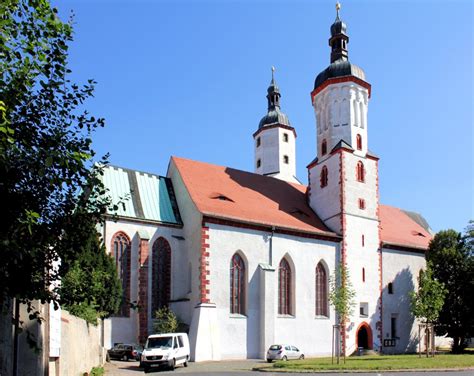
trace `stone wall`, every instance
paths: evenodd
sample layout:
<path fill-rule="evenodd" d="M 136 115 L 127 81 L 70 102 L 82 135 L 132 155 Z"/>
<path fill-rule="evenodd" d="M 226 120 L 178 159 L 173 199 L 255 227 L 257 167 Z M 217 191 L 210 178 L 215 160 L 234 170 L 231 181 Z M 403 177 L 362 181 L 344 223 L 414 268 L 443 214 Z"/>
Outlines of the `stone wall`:
<path fill-rule="evenodd" d="M 101 346 L 102 340 L 102 324 L 100 323 L 96 326 L 89 324 L 83 320 L 74 316 L 63 310 L 61 316 L 61 345 L 59 363 L 60 376 L 74 376 L 81 375 L 85 372 L 89 372 L 94 367 L 103 364 L 105 360 L 105 352 Z"/>

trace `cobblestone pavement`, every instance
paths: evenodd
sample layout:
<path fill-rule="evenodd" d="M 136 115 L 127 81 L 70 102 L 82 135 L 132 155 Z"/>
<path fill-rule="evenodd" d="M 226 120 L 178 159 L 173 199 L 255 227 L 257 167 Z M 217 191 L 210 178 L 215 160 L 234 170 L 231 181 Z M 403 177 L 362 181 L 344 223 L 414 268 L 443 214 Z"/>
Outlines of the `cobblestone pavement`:
<path fill-rule="evenodd" d="M 237 373 L 247 373 L 251 372 L 252 368 L 267 365 L 266 361 L 260 360 L 241 360 L 237 361 L 205 362 L 196 363 L 190 362 L 188 367 L 178 366 L 174 372 L 166 370 L 156 372 L 151 374 L 160 375 L 184 373 L 200 375 L 198 374 L 219 373 L 219 374 L 228 373 L 233 375 Z M 138 368 L 138 362 L 112 361 L 105 366 L 107 376 L 139 375 L 140 373 L 144 374 L 142 369 Z"/>
<path fill-rule="evenodd" d="M 232 376 L 249 376 L 250 372 L 257 376 L 296 376 L 311 375 L 311 373 L 275 373 L 271 372 L 261 373 L 251 370 L 255 367 L 261 367 L 267 365 L 266 361 L 258 360 L 241 360 L 237 361 L 206 362 L 198 363 L 189 363 L 189 367 L 185 368 L 180 366 L 173 371 L 164 370 L 149 374 L 152 375 L 169 375 L 182 373 L 185 374 L 191 374 L 194 376 L 203 376 L 211 374 L 215 375 Z M 355 373 L 355 376 L 429 376 L 433 375 L 446 376 L 474 376 L 474 370 L 464 371 L 444 371 L 438 372 L 431 370 L 427 371 L 405 372 L 383 372 L 361 373 Z M 138 362 L 131 362 L 113 361 L 105 365 L 106 372 L 106 376 L 133 376 L 144 375 L 143 370 L 138 367 Z M 343 376 L 347 376 L 351 373 L 315 373 L 312 375 L 324 376 L 334 376 L 338 375 Z"/>

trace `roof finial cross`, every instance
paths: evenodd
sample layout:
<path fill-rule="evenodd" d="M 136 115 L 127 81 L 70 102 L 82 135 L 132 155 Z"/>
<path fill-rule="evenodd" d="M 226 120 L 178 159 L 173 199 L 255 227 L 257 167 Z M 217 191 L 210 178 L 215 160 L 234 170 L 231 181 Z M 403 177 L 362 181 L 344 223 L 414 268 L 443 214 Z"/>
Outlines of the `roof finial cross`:
<path fill-rule="evenodd" d="M 336 3 L 337 20 L 338 18 L 339 20 L 339 10 L 341 9 L 341 5 L 338 0 Z"/>

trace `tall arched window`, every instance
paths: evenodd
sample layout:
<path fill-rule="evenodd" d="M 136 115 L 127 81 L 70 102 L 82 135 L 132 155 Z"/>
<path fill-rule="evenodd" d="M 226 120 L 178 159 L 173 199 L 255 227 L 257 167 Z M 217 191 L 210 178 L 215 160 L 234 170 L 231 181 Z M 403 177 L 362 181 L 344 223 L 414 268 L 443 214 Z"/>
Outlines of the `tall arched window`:
<path fill-rule="evenodd" d="M 119 316 L 129 316 L 130 288 L 130 281 L 131 249 L 131 242 L 127 235 L 121 232 L 119 232 L 112 237 L 112 253 L 114 258 L 119 279 L 121 280 L 122 286 L 122 299 L 120 308 L 117 314 Z"/>
<path fill-rule="evenodd" d="M 287 260 L 283 258 L 280 263 L 279 267 L 278 280 L 278 314 L 285 315 L 291 315 L 292 313 L 291 301 L 292 297 L 291 284 L 291 269 L 289 264 Z"/>
<path fill-rule="evenodd" d="M 362 138 L 360 134 L 357 134 L 356 139 L 356 144 L 357 144 L 356 146 L 358 150 L 362 150 Z"/>
<path fill-rule="evenodd" d="M 328 182 L 328 171 L 326 166 L 323 166 L 321 171 L 320 180 L 320 184 L 321 188 L 327 186 Z"/>
<path fill-rule="evenodd" d="M 245 265 L 244 261 L 240 255 L 237 253 L 231 258 L 230 269 L 230 313 L 245 315 Z"/>
<path fill-rule="evenodd" d="M 154 316 L 157 310 L 168 305 L 171 297 L 171 249 L 168 242 L 165 238 L 161 237 L 154 242 L 152 250 L 152 302 L 151 306 L 152 310 L 152 315 Z"/>
<path fill-rule="evenodd" d="M 366 181 L 365 180 L 365 172 L 363 163 L 360 160 L 357 164 L 356 171 L 356 175 L 357 181 L 362 182 Z"/>
<path fill-rule="evenodd" d="M 325 139 L 322 141 L 321 150 L 321 154 L 324 155 L 327 153 L 327 142 Z"/>
<path fill-rule="evenodd" d="M 315 304 L 315 312 L 316 316 L 323 316 L 328 317 L 328 296 L 327 275 L 326 271 L 321 261 L 316 268 L 315 291 L 316 295 Z"/>

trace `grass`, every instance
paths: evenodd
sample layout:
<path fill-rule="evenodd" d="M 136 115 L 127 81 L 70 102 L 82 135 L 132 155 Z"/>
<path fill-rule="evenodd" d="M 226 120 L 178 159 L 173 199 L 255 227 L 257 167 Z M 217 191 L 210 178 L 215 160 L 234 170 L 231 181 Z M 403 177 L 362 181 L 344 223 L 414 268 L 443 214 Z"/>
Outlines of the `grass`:
<path fill-rule="evenodd" d="M 377 356 L 379 355 L 356 357 L 348 357 L 344 365 L 341 357 L 340 365 L 332 364 L 330 357 L 322 358 L 317 358 L 285 362 L 279 361 L 274 364 L 273 368 L 295 371 L 299 370 L 303 371 L 316 370 L 343 370 L 347 369 L 356 370 L 381 370 L 412 369 L 461 368 L 474 367 L 474 355 L 468 354 L 457 355 L 451 354 L 440 354 L 432 358 L 420 357 L 417 355 L 387 355 Z"/>
<path fill-rule="evenodd" d="M 104 368 L 102 367 L 93 367 L 89 375 L 92 376 L 100 376 L 104 375 Z"/>

